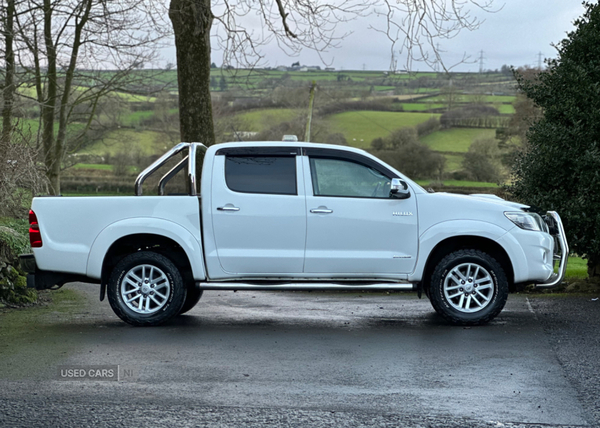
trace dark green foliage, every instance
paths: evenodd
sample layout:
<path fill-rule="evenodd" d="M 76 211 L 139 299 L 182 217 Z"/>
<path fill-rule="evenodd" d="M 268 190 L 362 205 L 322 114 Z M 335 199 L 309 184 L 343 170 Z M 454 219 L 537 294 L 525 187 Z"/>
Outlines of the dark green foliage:
<path fill-rule="evenodd" d="M 480 139 L 476 140 L 472 143 L 464 157 L 462 164 L 464 170 L 467 174 L 468 179 L 477 181 L 488 182 L 498 182 L 501 178 L 501 154 L 496 140 L 492 138 Z"/>
<path fill-rule="evenodd" d="M 423 137 L 439 130 L 441 125 L 439 119 L 436 117 L 432 117 L 426 121 L 416 125 L 416 130 L 419 137 Z"/>
<path fill-rule="evenodd" d="M 399 171 L 413 179 L 438 179 L 441 177 L 445 163 L 445 158 L 441 155 L 429 149 L 426 145 L 419 143 L 411 143 L 397 150 L 385 150 L 373 152 L 373 154 Z"/>
<path fill-rule="evenodd" d="M 427 146 L 418 140 L 417 131 L 415 128 L 402 128 L 394 131 L 389 137 L 374 139 L 371 144 L 373 154 L 411 178 L 415 179 L 440 178 L 445 164 L 445 159 L 443 155 L 433 151 Z"/>
<path fill-rule="evenodd" d="M 543 117 L 531 126 L 527 134 L 528 143 L 525 151 L 518 157 L 513 170 L 515 181 L 509 190 L 520 200 L 540 207 L 545 210 L 557 210 L 563 219 L 570 246 L 574 252 L 587 257 L 590 275 L 600 275 L 598 267 L 600 260 L 600 35 L 600 5 L 585 3 L 586 11 L 583 17 L 575 21 L 576 29 L 557 45 L 558 59 L 547 61 L 548 69 L 538 74 L 537 79 L 528 79 L 516 72 L 519 88 L 543 110 Z"/>
<path fill-rule="evenodd" d="M 13 262 L 21 252 L 22 253 L 29 251 L 29 243 L 26 235 L 18 233 L 17 231 L 9 227 L 4 226 L 0 226 L 0 262 Z"/>
<path fill-rule="evenodd" d="M 37 299 L 37 293 L 33 290 L 27 288 L 26 277 L 14 267 L 18 265 L 18 255 L 28 251 L 29 245 L 27 237 L 6 226 L 0 226 L 0 302 L 19 305 L 30 303 L 34 303 Z"/>

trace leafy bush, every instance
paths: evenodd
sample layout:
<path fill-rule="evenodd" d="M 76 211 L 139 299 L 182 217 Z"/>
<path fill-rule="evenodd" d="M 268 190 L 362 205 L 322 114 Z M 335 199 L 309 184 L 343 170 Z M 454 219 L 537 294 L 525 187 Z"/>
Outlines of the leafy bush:
<path fill-rule="evenodd" d="M 417 129 L 412 127 L 396 129 L 388 136 L 384 138 L 376 138 L 371 143 L 371 153 L 408 176 L 415 179 L 441 178 L 446 160 L 444 156 L 438 153 L 433 151 L 427 146 L 419 141 Z"/>
<path fill-rule="evenodd" d="M 496 140 L 491 138 L 485 139 L 478 139 L 473 142 L 464 157 L 462 164 L 465 171 L 471 179 L 484 182 L 496 182 L 500 181 L 502 173 L 501 162 L 502 157 Z"/>
<path fill-rule="evenodd" d="M 587 257 L 589 277 L 600 277 L 600 163 L 600 51 L 600 4 L 584 3 L 585 15 L 575 21 L 575 30 L 557 45 L 558 58 L 548 61 L 546 70 L 539 73 L 536 79 L 526 79 L 523 75 L 516 73 L 518 87 L 542 109 L 542 118 L 533 124 L 527 133 L 528 145 L 513 167 L 514 183 L 509 190 L 520 200 L 547 210 L 556 210 L 562 217 L 569 245 L 574 252 Z"/>
<path fill-rule="evenodd" d="M 411 127 L 403 128 L 395 130 L 388 136 L 384 138 L 377 138 L 372 141 L 370 146 L 375 150 L 395 150 L 401 147 L 411 144 L 419 144 L 416 128 Z"/>
<path fill-rule="evenodd" d="M 417 142 L 407 144 L 396 150 L 390 150 L 372 151 L 373 154 L 396 169 L 413 179 L 429 179 L 434 178 L 439 179 L 442 175 L 446 160 L 444 156 L 431 150 L 427 146 Z"/>
<path fill-rule="evenodd" d="M 428 135 L 439 130 L 441 125 L 439 119 L 435 117 L 432 117 L 425 122 L 419 124 L 415 126 L 418 136 L 421 137 Z"/>
<path fill-rule="evenodd" d="M 37 293 L 33 290 L 27 288 L 26 279 L 24 275 L 14 266 L 18 266 L 18 255 L 22 253 L 28 252 L 29 244 L 27 237 L 8 227 L 4 226 L 0 226 L 0 301 L 10 304 L 14 304 L 19 305 L 27 303 L 34 303 L 37 299 Z"/>

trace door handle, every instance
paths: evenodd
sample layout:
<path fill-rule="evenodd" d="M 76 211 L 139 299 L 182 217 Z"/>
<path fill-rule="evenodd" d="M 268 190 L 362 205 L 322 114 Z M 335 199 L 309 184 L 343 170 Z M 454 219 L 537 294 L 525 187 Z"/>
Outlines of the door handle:
<path fill-rule="evenodd" d="M 310 212 L 313 213 L 322 214 L 326 214 L 333 213 L 333 210 L 326 208 L 328 207 L 323 206 L 319 206 L 319 207 L 315 209 L 311 209 Z"/>
<path fill-rule="evenodd" d="M 241 209 L 238 207 L 236 207 L 231 204 L 228 204 L 222 207 L 217 207 L 217 210 L 222 211 L 228 211 L 235 212 L 233 211 L 238 211 Z"/>

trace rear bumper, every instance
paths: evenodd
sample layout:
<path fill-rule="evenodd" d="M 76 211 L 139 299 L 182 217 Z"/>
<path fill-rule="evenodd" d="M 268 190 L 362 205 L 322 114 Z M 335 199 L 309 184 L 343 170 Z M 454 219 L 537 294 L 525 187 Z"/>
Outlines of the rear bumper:
<path fill-rule="evenodd" d="M 55 288 L 59 288 L 66 283 L 79 281 L 86 282 L 91 282 L 90 278 L 80 275 L 61 272 L 46 271 L 38 269 L 33 254 L 25 254 L 19 256 L 21 269 L 27 273 L 27 287 L 36 289 L 37 290 L 43 290 Z"/>
<path fill-rule="evenodd" d="M 557 286 L 562 283 L 566 272 L 569 249 L 562 221 L 558 213 L 554 211 L 549 211 L 547 214 L 548 217 L 547 222 L 551 231 L 551 233 L 555 240 L 554 253 L 554 263 L 558 263 L 558 269 L 545 282 L 535 284 L 537 288 L 552 288 Z"/>

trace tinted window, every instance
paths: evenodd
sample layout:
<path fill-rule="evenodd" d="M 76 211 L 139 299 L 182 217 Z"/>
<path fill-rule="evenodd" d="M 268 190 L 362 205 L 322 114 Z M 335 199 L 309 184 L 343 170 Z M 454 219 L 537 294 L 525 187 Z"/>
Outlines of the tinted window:
<path fill-rule="evenodd" d="M 391 186 L 391 180 L 372 168 L 355 162 L 345 160 L 326 158 L 311 158 L 310 161 L 314 196 L 366 197 L 381 198 L 388 198 Z"/>
<path fill-rule="evenodd" d="M 234 191 L 246 193 L 279 194 L 297 195 L 296 176 L 296 160 L 295 156 L 287 156 L 283 157 L 275 156 L 227 156 L 225 168 L 226 180 L 227 186 Z"/>

